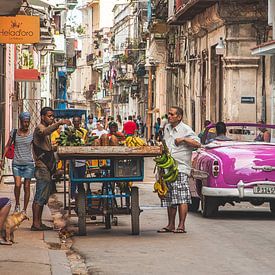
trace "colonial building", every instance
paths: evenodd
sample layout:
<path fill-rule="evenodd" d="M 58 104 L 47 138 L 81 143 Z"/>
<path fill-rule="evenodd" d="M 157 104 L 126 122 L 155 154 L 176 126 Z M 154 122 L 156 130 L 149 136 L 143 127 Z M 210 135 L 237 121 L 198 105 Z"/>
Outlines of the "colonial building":
<path fill-rule="evenodd" d="M 186 121 L 199 131 L 205 119 L 209 119 L 214 122 L 218 121 L 235 122 L 235 121 L 254 122 L 264 117 L 266 94 L 264 85 L 265 79 L 262 60 L 258 57 L 251 55 L 251 48 L 267 39 L 267 8 L 266 1 L 219 1 L 169 0 L 169 7 L 168 22 L 171 26 L 171 30 L 168 34 L 168 46 L 171 58 L 169 62 L 174 68 L 169 81 L 171 85 L 168 91 L 168 98 L 172 99 L 169 105 L 181 102 L 184 108 Z"/>

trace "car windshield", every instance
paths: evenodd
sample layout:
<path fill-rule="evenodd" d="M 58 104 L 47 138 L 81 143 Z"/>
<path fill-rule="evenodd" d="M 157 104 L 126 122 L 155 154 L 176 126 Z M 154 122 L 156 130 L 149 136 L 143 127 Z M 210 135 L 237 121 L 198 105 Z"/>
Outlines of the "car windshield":
<path fill-rule="evenodd" d="M 275 142 L 275 126 L 273 125 L 246 123 L 248 124 L 227 123 L 226 126 L 226 133 L 217 134 L 215 125 L 210 125 L 205 132 L 203 143 L 208 144 L 212 142 L 228 142 L 232 141 L 245 142 Z"/>

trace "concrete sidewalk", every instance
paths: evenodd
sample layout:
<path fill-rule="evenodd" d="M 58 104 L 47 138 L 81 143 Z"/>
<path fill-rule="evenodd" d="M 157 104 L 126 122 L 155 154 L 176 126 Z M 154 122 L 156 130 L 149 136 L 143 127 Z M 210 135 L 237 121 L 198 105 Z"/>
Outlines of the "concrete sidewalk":
<path fill-rule="evenodd" d="M 15 241 L 16 243 L 11 246 L 0 246 L 0 273 L 7 275 L 18 275 L 25 274 L 32 275 L 67 274 L 71 274 L 69 263 L 66 256 L 66 252 L 63 250 L 55 250 L 49 247 L 51 246 L 45 241 L 50 240 L 51 242 L 59 242 L 59 238 L 57 236 L 57 232 L 53 231 L 37 232 L 30 231 L 32 220 L 32 209 L 31 211 L 32 201 L 34 196 L 35 184 L 31 184 L 31 196 L 29 205 L 27 210 L 27 214 L 31 219 L 28 221 L 24 221 L 15 233 Z M 4 178 L 5 183 L 0 183 L 0 197 L 9 197 L 12 201 L 11 214 L 14 210 L 14 205 L 15 207 L 13 189 L 14 187 L 13 182 L 13 178 Z M 43 222 L 48 225 L 52 225 L 52 215 L 47 205 L 44 209 L 43 218 Z M 21 194 L 21 208 L 23 205 L 23 200 L 24 192 L 22 187 Z"/>

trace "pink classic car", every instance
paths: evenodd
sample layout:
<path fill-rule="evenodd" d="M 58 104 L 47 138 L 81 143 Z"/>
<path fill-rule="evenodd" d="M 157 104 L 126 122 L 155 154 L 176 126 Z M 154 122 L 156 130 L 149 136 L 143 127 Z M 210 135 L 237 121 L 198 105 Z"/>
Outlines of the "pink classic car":
<path fill-rule="evenodd" d="M 206 217 L 214 216 L 220 206 L 230 202 L 233 206 L 235 202 L 247 201 L 254 205 L 260 205 L 265 202 L 269 202 L 271 212 L 275 214 L 275 143 L 272 143 L 272 138 L 275 125 L 267 125 L 247 123 L 226 123 L 227 132 L 226 136 L 232 139 L 231 141 L 224 141 L 212 139 L 208 141 L 209 143 L 205 145 L 194 153 L 192 161 L 193 175 L 193 186 L 191 183 L 191 189 L 195 187 L 198 195 L 201 201 L 202 215 Z M 271 142 L 256 141 L 262 133 L 262 131 L 266 131 L 271 137 Z M 194 203 L 193 210 L 198 209 L 198 199 L 194 196 L 192 199 Z M 207 140 L 208 131 L 216 125 L 210 125 L 205 132 L 205 139 Z"/>

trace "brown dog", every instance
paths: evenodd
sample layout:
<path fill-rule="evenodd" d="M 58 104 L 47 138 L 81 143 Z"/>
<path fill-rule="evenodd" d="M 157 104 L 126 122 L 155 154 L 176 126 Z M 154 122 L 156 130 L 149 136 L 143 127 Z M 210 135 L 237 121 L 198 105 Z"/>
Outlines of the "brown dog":
<path fill-rule="evenodd" d="M 6 241 L 10 241 L 14 243 L 14 231 L 18 229 L 21 223 L 25 220 L 29 220 L 29 217 L 27 216 L 25 212 L 15 212 L 7 217 L 6 221 L 3 228 L 4 234 Z"/>

